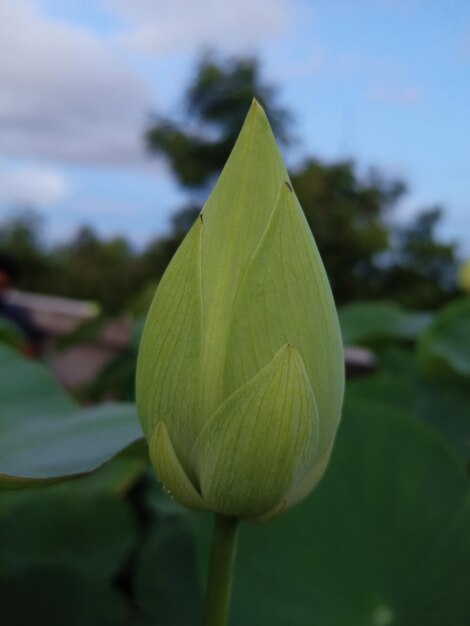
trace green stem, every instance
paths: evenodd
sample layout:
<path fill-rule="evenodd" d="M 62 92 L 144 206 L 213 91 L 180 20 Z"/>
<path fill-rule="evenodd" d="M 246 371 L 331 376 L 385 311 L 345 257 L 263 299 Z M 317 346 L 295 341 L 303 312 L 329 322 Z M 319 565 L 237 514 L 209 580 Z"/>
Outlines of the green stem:
<path fill-rule="evenodd" d="M 238 519 L 216 514 L 215 519 L 209 573 L 204 610 L 204 626 L 226 626 L 229 611 L 234 555 Z"/>

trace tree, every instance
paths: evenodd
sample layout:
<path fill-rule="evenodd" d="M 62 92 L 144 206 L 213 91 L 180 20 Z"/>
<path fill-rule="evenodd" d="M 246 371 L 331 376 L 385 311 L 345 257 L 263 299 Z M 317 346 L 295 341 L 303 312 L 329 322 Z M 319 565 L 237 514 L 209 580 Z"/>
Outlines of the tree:
<path fill-rule="evenodd" d="M 42 232 L 43 222 L 41 216 L 35 211 L 29 208 L 16 209 L 11 218 L 3 220 L 0 230 L 0 250 L 15 259 L 18 269 L 18 277 L 14 287 L 34 291 L 40 291 L 54 271 L 54 264 L 52 258 L 44 249 L 42 238 Z"/>
<path fill-rule="evenodd" d="M 19 289 L 98 300 L 106 312 L 115 313 L 125 308 L 149 285 L 157 282 L 201 207 L 203 197 L 226 162 L 254 96 L 263 104 L 279 141 L 290 144 L 291 114 L 278 104 L 277 90 L 263 79 L 259 62 L 256 58 L 223 60 L 206 55 L 201 60 L 183 98 L 185 114 L 178 120 L 158 117 L 146 136 L 149 147 L 167 160 L 177 180 L 188 192 L 188 201 L 173 218 L 171 235 L 152 240 L 140 254 L 136 253 L 124 238 L 103 239 L 89 228 L 83 228 L 64 246 L 45 248 L 41 236 L 41 219 L 31 212 L 25 212 L 4 223 L 0 232 L 0 249 L 15 258 L 20 269 Z M 455 244 L 442 244 L 436 234 L 443 210 L 434 208 L 423 208 L 411 223 L 404 226 L 393 222 L 394 209 L 407 191 L 403 182 L 387 178 L 373 170 L 363 177 L 358 174 L 353 161 L 326 163 L 309 155 L 290 174 L 293 185 L 321 253 L 338 304 L 359 299 L 388 299 L 413 308 L 436 308 L 455 296 L 456 257 Z"/>
<path fill-rule="evenodd" d="M 63 269 L 61 282 L 56 284 L 61 293 L 66 296 L 93 299 L 101 303 L 106 312 L 115 313 L 125 308 L 129 300 L 133 295 L 138 287 L 134 279 L 135 256 L 128 242 L 122 237 L 115 237 L 105 240 L 101 239 L 90 227 L 82 227 L 66 245 L 55 250 L 55 255 L 60 265 Z"/>
<path fill-rule="evenodd" d="M 389 232 L 383 220 L 383 216 L 404 193 L 404 185 L 399 181 L 389 181 L 372 171 L 364 181 L 355 174 L 354 162 L 341 162 L 330 165 L 322 163 L 318 160 L 311 158 L 291 174 L 292 183 L 318 245 L 336 297 L 339 303 L 362 297 L 368 297 L 367 284 L 374 271 L 374 261 L 376 256 L 389 247 Z"/>
<path fill-rule="evenodd" d="M 254 96 L 265 109 L 278 141 L 287 145 L 290 139 L 289 128 L 292 120 L 289 112 L 277 103 L 277 90 L 262 79 L 259 61 L 255 57 L 220 60 L 210 53 L 201 58 L 194 77 L 184 96 L 184 115 L 179 121 L 161 116 L 156 116 L 154 124 L 148 131 L 146 136 L 149 149 L 161 155 L 169 162 L 174 174 L 181 185 L 192 190 L 204 188 L 222 169 L 230 153 Z"/>
<path fill-rule="evenodd" d="M 291 172 L 292 183 L 318 245 L 338 303 L 359 299 L 379 298 L 396 300 L 411 307 L 437 307 L 454 295 L 455 291 L 449 276 L 455 276 L 456 257 L 454 245 L 445 246 L 437 241 L 436 230 L 441 214 L 425 209 L 412 224 L 405 227 L 393 224 L 393 211 L 406 192 L 406 185 L 400 180 L 390 180 L 372 169 L 366 177 L 359 177 L 352 161 L 327 164 L 310 156 Z M 173 218 L 173 234 L 166 244 L 154 242 L 151 255 L 159 267 L 193 222 L 201 206 L 200 198 L 193 195 L 195 190 L 207 192 L 207 184 L 215 179 L 226 162 L 254 95 L 263 104 L 278 140 L 288 145 L 292 138 L 289 132 L 292 121 L 290 113 L 277 105 L 277 90 L 263 81 L 259 62 L 254 58 L 221 60 L 206 55 L 200 62 L 183 98 L 185 114 L 180 121 L 157 118 L 155 124 L 147 133 L 148 146 L 167 160 L 178 182 L 190 192 L 189 202 Z"/>
<path fill-rule="evenodd" d="M 391 298 L 406 307 L 437 308 L 457 295 L 456 279 L 457 267 L 456 248 L 455 243 L 444 243 L 439 241 L 436 232 L 443 213 L 440 207 L 421 210 L 409 225 L 394 228 L 395 242 L 390 255 L 390 261 L 381 269 L 379 288 L 389 294 Z"/>
<path fill-rule="evenodd" d="M 389 299 L 411 308 L 436 308 L 455 296 L 456 256 L 455 245 L 440 243 L 436 232 L 442 216 L 442 209 L 422 209 L 410 223 L 405 225 L 392 224 L 393 211 L 407 191 L 403 181 L 386 179 L 373 169 L 363 180 L 357 175 L 353 162 L 326 164 L 314 159 L 309 159 L 291 175 L 292 182 L 318 245 L 338 304 L 359 299 Z"/>

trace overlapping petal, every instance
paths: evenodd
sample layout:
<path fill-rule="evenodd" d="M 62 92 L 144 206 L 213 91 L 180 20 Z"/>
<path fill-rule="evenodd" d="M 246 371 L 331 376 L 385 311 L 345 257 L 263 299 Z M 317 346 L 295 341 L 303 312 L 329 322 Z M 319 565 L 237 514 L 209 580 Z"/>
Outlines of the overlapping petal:
<path fill-rule="evenodd" d="M 195 444 L 192 456 L 192 463 L 199 480 L 201 493 L 209 508 L 225 514 L 251 518 L 262 515 L 281 503 L 290 487 L 312 462 L 317 447 L 319 418 L 314 396 L 303 364 L 299 354 L 291 345 L 285 345 L 266 366 L 244 385 L 235 391 L 219 408 L 204 428 Z"/>

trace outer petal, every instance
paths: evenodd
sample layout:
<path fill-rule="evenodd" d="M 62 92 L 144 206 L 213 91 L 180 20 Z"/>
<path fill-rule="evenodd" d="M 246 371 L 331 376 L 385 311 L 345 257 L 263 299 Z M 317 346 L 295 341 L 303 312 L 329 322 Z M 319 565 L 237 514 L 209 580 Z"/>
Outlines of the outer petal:
<path fill-rule="evenodd" d="M 326 274 L 314 241 L 297 200 L 289 184 L 285 183 L 281 187 L 270 221 L 241 283 L 233 313 L 226 358 L 224 381 L 227 395 L 246 382 L 268 363 L 283 344 L 290 343 L 298 349 L 307 372 L 318 406 L 321 423 L 318 455 L 322 455 L 334 436 L 340 417 L 344 385 L 344 366 L 341 335 L 334 303 Z"/>
<path fill-rule="evenodd" d="M 202 245 L 202 282 L 204 306 L 204 403 L 206 418 L 210 417 L 227 396 L 223 395 L 222 383 L 223 363 L 231 316 L 238 285 L 269 221 L 281 182 L 286 179 L 287 175 L 279 150 L 263 110 L 258 103 L 253 102 L 237 142 L 221 175 L 203 210 L 204 226 Z"/>
<path fill-rule="evenodd" d="M 302 500 L 311 492 L 322 477 L 327 467 L 333 447 L 334 439 L 333 439 L 320 458 L 317 458 L 307 474 L 300 479 L 298 483 L 295 484 L 287 495 L 285 509 L 290 508 Z"/>
<path fill-rule="evenodd" d="M 318 416 L 315 401 L 303 363 L 298 353 L 293 347 L 285 345 L 268 365 L 245 385 L 232 394 L 213 416 L 202 432 L 195 444 L 191 463 L 196 469 L 202 495 L 208 507 L 226 515 L 253 518 L 268 512 L 281 502 L 291 487 L 310 464 L 316 448 L 318 431 Z"/>
<path fill-rule="evenodd" d="M 150 441 L 150 456 L 156 470 L 157 477 L 165 488 L 176 501 L 183 505 L 193 509 L 202 510 L 207 509 L 201 496 L 197 491 L 185 472 L 179 461 L 174 449 L 167 429 L 164 423 L 160 422 L 157 426 L 153 435 Z"/>
<path fill-rule="evenodd" d="M 264 524 L 272 520 L 281 515 L 284 511 L 293 506 L 305 498 L 311 492 L 322 477 L 327 467 L 332 450 L 334 441 L 332 441 L 321 458 L 315 458 L 314 462 L 307 473 L 299 479 L 297 483 L 293 485 L 284 499 L 272 509 L 263 515 L 248 520 L 258 524 Z"/>
<path fill-rule="evenodd" d="M 174 256 L 159 286 L 147 318 L 140 346 L 137 367 L 136 390 L 139 417 L 147 440 L 151 437 L 158 422 L 165 422 L 175 446 L 176 454 L 187 472 L 189 454 L 202 422 L 200 406 L 202 367 L 202 313 L 200 249 L 201 243 L 202 220 L 198 219 Z"/>

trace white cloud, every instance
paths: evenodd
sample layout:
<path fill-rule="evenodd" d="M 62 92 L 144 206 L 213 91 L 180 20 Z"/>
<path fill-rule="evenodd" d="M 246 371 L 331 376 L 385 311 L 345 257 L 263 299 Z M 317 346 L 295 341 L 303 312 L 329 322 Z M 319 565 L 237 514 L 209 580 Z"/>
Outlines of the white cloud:
<path fill-rule="evenodd" d="M 214 47 L 223 51 L 246 51 L 247 47 L 257 48 L 267 39 L 279 37 L 290 30 L 301 10 L 300 4 L 287 0 L 198 0 L 169 0 L 165 2 L 152 0 L 104 0 L 107 7 L 130 21 L 130 28 L 120 36 L 120 41 L 143 51 L 160 54 L 177 51 L 193 51 L 202 47 Z"/>
<path fill-rule="evenodd" d="M 99 0 L 106 11 L 118 18 L 112 31 L 103 34 L 82 22 L 74 23 L 52 18 L 40 9 L 45 5 L 38 0 L 0 0 L 0 156 L 18 156 L 32 159 L 106 166 L 137 166 L 155 172 L 159 164 L 148 160 L 142 135 L 153 110 L 155 86 L 136 69 L 146 54 L 160 54 L 167 67 L 169 57 L 182 51 L 194 52 L 202 47 L 213 46 L 219 50 L 245 52 L 256 49 L 267 40 L 288 33 L 301 11 L 299 0 L 241 0 L 236 1 L 201 0 L 197 3 L 189 0 L 158 1 L 152 0 Z M 137 54 L 129 54 L 130 46 Z"/>
<path fill-rule="evenodd" d="M 23 206 L 32 206 L 42 208 L 47 208 L 62 200 L 67 194 L 69 190 L 65 178 L 58 172 L 52 168 L 28 166 L 19 167 L 2 164 L 0 170 L 0 202 L 8 207 Z"/>
<path fill-rule="evenodd" d="M 0 0 L 0 153 L 105 165 L 136 163 L 143 159 L 142 131 L 152 104 L 150 89 L 137 73 L 126 66 L 119 54 L 108 45 L 106 40 L 81 27 L 50 19 L 40 13 L 36 4 L 22 0 Z"/>

